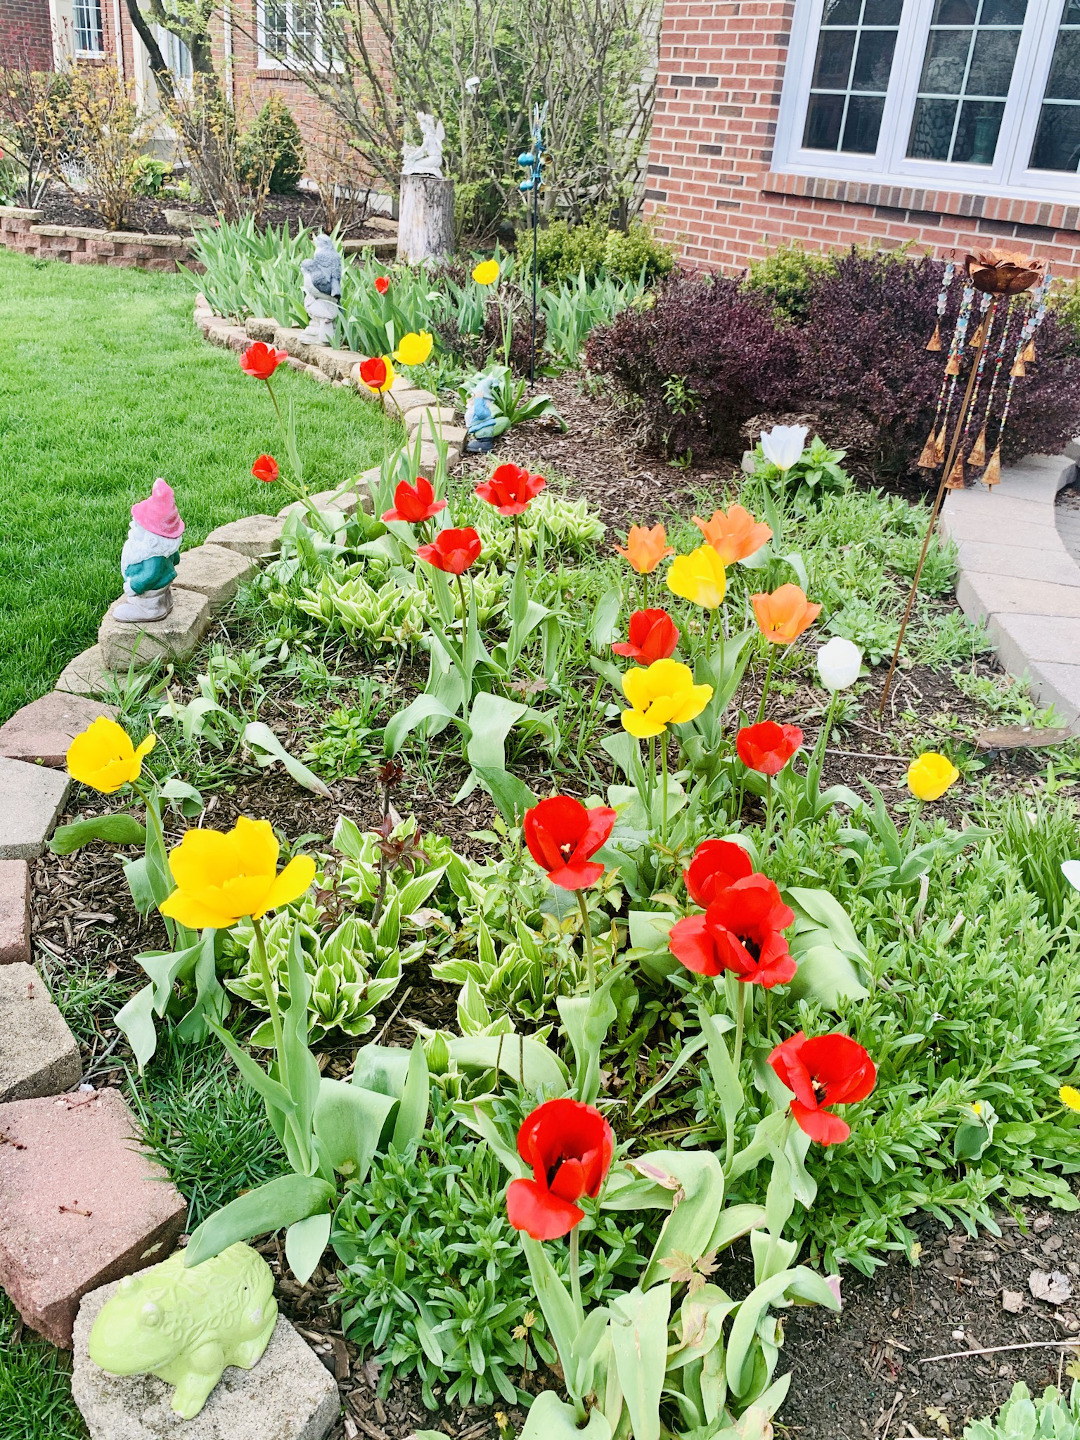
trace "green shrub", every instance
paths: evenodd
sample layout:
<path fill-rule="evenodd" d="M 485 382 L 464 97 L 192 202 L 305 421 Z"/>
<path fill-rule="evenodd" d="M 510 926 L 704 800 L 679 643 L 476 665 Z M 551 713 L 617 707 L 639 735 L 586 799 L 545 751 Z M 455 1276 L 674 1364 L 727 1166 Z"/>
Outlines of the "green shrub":
<path fill-rule="evenodd" d="M 996 1423 L 987 1418 L 964 1427 L 964 1440 L 1080 1440 L 1080 1391 L 1075 1385 L 1068 1401 L 1053 1387 L 1048 1388 L 1040 1399 L 1033 1400 L 1024 1383 L 1017 1383 L 1010 1398 L 999 1412 Z"/>
<path fill-rule="evenodd" d="M 831 256 L 806 251 L 797 241 L 789 245 L 780 247 L 763 259 L 752 263 L 744 283 L 748 289 L 761 293 L 768 299 L 778 317 L 799 324 L 807 318 L 815 278 L 834 267 Z"/>
<path fill-rule="evenodd" d="M 1052 304 L 1058 318 L 1073 336 L 1073 349 L 1080 354 L 1080 279 L 1075 279 L 1059 287 L 1053 297 Z"/>
<path fill-rule="evenodd" d="M 275 195 L 295 192 L 304 170 L 304 147 L 300 129 L 286 104 L 277 96 L 270 96 L 240 141 L 240 159 L 245 183 L 258 188 L 269 169 L 269 191 Z"/>
<path fill-rule="evenodd" d="M 669 248 L 657 239 L 651 227 L 643 221 L 633 221 L 627 231 L 610 229 L 601 217 L 594 217 L 585 223 L 572 225 L 566 220 L 556 220 L 540 231 L 537 238 L 537 267 L 542 278 L 549 283 L 574 281 L 583 269 L 586 280 L 593 280 L 602 273 L 623 280 L 638 279 L 644 267 L 646 280 L 669 273 L 674 265 L 674 258 Z M 524 229 L 519 232 L 518 251 L 531 259 L 531 231 Z"/>

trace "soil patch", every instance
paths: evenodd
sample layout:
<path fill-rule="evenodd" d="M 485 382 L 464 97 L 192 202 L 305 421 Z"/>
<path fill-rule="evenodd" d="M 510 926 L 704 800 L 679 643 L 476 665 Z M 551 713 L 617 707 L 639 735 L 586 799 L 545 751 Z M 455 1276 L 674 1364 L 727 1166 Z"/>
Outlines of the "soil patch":
<path fill-rule="evenodd" d="M 215 216 L 213 204 L 182 200 L 174 196 L 138 198 L 132 202 L 125 230 L 156 234 L 175 234 L 178 230 L 165 217 L 165 210 L 180 210 L 192 215 Z M 42 211 L 42 224 L 108 229 L 94 195 L 74 195 L 62 188 L 52 187 L 37 207 Z M 310 192 L 298 191 L 292 194 L 268 196 L 264 207 L 262 226 L 287 227 L 290 234 L 296 234 L 301 227 L 321 228 L 324 214 L 320 200 Z M 347 238 L 373 238 L 386 233 L 366 223 L 362 228 L 350 231 Z"/>

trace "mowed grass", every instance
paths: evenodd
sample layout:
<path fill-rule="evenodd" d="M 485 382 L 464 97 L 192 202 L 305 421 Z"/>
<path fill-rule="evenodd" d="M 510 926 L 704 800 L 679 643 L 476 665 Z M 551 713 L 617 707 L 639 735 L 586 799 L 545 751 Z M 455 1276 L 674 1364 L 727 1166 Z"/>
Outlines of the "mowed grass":
<path fill-rule="evenodd" d="M 119 559 L 133 501 L 143 498 L 158 475 L 174 486 L 189 548 L 222 523 L 256 512 L 276 513 L 290 499 L 278 485 L 267 487 L 250 476 L 251 463 L 264 450 L 283 460 L 284 449 L 265 385 L 241 374 L 236 354 L 205 344 L 192 323 L 193 286 L 186 277 L 33 260 L 0 250 L 0 720 L 51 688 L 64 664 L 95 641 L 102 614 L 121 591 Z M 309 490 L 324 489 L 378 462 L 383 452 L 383 416 L 350 391 L 321 385 L 284 367 L 273 382 L 285 413 L 292 402 Z"/>

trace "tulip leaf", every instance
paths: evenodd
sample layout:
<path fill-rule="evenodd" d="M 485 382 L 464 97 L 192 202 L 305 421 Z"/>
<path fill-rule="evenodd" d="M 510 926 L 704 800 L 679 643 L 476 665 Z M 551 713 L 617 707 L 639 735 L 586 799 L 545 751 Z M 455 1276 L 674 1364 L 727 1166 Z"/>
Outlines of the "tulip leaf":
<path fill-rule="evenodd" d="M 306 1283 L 314 1272 L 328 1243 L 332 1219 L 331 1213 L 327 1211 L 296 1221 L 287 1228 L 285 1239 L 285 1250 L 286 1258 L 298 1282 L 302 1285 Z"/>
<path fill-rule="evenodd" d="M 590 1105 L 597 1098 L 600 1088 L 600 1054 L 611 1026 L 619 1013 L 610 995 L 615 976 L 611 975 L 593 996 L 558 996 L 555 1003 L 574 1052 L 575 1068 L 572 1092 L 579 1101 Z"/>
<path fill-rule="evenodd" d="M 592 645 L 598 648 L 610 646 L 618 631 L 618 624 L 623 601 L 621 590 L 616 587 L 610 587 L 598 599 L 591 618 L 589 636 Z"/>
<path fill-rule="evenodd" d="M 250 1055 L 238 1045 L 229 1031 L 215 1021 L 208 1018 L 208 1026 L 218 1038 L 244 1077 L 262 1098 L 267 1106 L 286 1115 L 292 1115 L 296 1108 L 295 1100 L 282 1085 L 267 1074 Z"/>
<path fill-rule="evenodd" d="M 397 754 L 408 735 L 426 721 L 433 718 L 440 718 L 444 721 L 454 720 L 460 727 L 464 723 L 457 720 L 456 711 L 449 708 L 436 694 L 420 693 L 409 706 L 395 714 L 386 725 L 384 732 L 384 752 L 389 758 Z"/>
<path fill-rule="evenodd" d="M 209 1217 L 196 1229 L 183 1253 L 185 1266 L 189 1268 L 213 1257 L 232 1244 L 292 1225 L 311 1216 L 331 1212 L 336 1194 L 335 1186 L 320 1178 L 291 1174 L 282 1176 L 242 1195 Z"/>
<path fill-rule="evenodd" d="M 114 1023 L 127 1040 L 135 1057 L 140 1074 L 156 1051 L 157 1037 L 154 1023 L 155 997 L 155 986 L 151 982 L 138 990 L 114 1016 Z"/>
<path fill-rule="evenodd" d="M 804 1300 L 822 1305 L 836 1312 L 841 1306 L 824 1279 L 807 1267 L 800 1267 L 780 1272 L 755 1287 L 739 1306 L 730 1331 L 726 1355 L 726 1374 L 732 1394 L 737 1397 L 745 1396 L 756 1371 L 753 1350 L 759 1324 L 770 1305 L 792 1293 Z"/>
<path fill-rule="evenodd" d="M 584 1322 L 584 1317 L 574 1302 L 566 1285 L 559 1277 L 542 1243 L 522 1230 L 520 1239 L 529 1267 L 534 1289 L 562 1364 L 565 1378 L 569 1382 L 573 1376 L 572 1362 L 575 1343 Z"/>
<path fill-rule="evenodd" d="M 309 768 L 288 752 L 268 725 L 259 721 L 251 721 L 244 728 L 242 740 L 253 753 L 258 763 L 263 766 L 280 761 L 292 778 L 303 787 L 324 798 L 331 798 L 329 789 Z"/>
<path fill-rule="evenodd" d="M 798 912 L 829 932 L 831 939 L 844 950 L 861 957 L 865 957 L 865 951 L 857 935 L 847 912 L 831 893 L 823 889 L 802 887 L 787 887 L 783 892 L 784 898 L 796 911 L 796 921 L 799 928 L 805 928 L 805 922 Z"/>
<path fill-rule="evenodd" d="M 527 1091 L 534 1092 L 544 1089 L 555 1094 L 564 1094 L 567 1086 L 567 1070 L 558 1057 L 545 1045 L 531 1037 L 505 1034 L 467 1037 L 447 1037 L 451 1060 L 464 1069 L 499 1070 L 522 1085 Z"/>
<path fill-rule="evenodd" d="M 122 813 L 90 818 L 73 822 L 58 828 L 49 842 L 49 848 L 55 855 L 67 855 L 96 840 L 122 845 L 146 844 L 146 828 L 132 816 Z"/>
<path fill-rule="evenodd" d="M 850 957 L 837 947 L 828 943 L 812 945 L 804 950 L 793 942 L 791 952 L 798 965 L 797 971 L 790 984 L 790 994 L 794 1000 L 816 1001 L 828 1009 L 835 1010 L 845 1001 L 859 1001 L 867 998 L 870 992 L 862 982 L 855 964 Z"/>
<path fill-rule="evenodd" d="M 429 1072 L 422 1041 L 419 1035 L 414 1042 L 410 1055 L 408 1071 L 395 1122 L 392 1141 L 397 1150 L 402 1151 L 412 1142 L 419 1143 L 426 1129 L 430 1092 Z"/>
<path fill-rule="evenodd" d="M 583 1428 L 578 1427 L 575 1407 L 559 1399 L 555 1392 L 549 1390 L 541 1393 L 533 1402 L 519 1440 L 612 1440 L 612 1427 L 600 1409 L 592 1409 L 587 1425 Z"/>
<path fill-rule="evenodd" d="M 707 1036 L 700 1033 L 683 1047 L 678 1057 L 663 1075 L 641 1098 L 631 1113 L 636 1114 L 663 1090 L 666 1086 L 690 1059 L 707 1045 Z"/>
<path fill-rule="evenodd" d="M 390 1097 L 341 1081 L 322 1077 L 312 1117 L 312 1126 L 320 1154 L 334 1170 L 351 1180 L 364 1181 L 377 1148 L 384 1125 L 396 1102 Z"/>
<path fill-rule="evenodd" d="M 659 1151 L 648 1153 L 648 1165 L 671 1176 L 674 1201 L 672 1211 L 665 1222 L 640 1282 L 643 1289 L 647 1289 L 671 1275 L 663 1262 L 676 1254 L 697 1259 L 706 1254 L 722 1210 L 725 1190 L 724 1173 L 719 1157 L 711 1151 Z"/>
<path fill-rule="evenodd" d="M 537 797 L 527 783 L 505 770 L 473 766 L 472 774 L 490 794 L 504 820 L 512 826 L 520 826 L 525 812 L 537 803 Z M 459 793 L 457 800 L 464 797 Z"/>
<path fill-rule="evenodd" d="M 671 1283 L 662 1283 L 644 1291 L 637 1287 L 613 1301 L 609 1334 L 620 1384 L 629 1414 L 635 1440 L 661 1440 L 659 1409 L 666 1371 L 668 1323 L 671 1299 Z"/>

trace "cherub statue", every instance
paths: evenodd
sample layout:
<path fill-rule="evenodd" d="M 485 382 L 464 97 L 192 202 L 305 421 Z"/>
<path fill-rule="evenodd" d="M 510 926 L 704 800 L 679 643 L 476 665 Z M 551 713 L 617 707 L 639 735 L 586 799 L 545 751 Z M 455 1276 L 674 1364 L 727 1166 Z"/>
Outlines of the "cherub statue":
<path fill-rule="evenodd" d="M 301 262 L 304 288 L 304 304 L 310 323 L 302 335 L 306 340 L 323 345 L 329 344 L 333 335 L 334 324 L 340 311 L 341 286 L 343 263 L 329 235 L 321 233 L 316 237 L 314 256 Z"/>
<path fill-rule="evenodd" d="M 402 175 L 420 174 L 443 178 L 442 166 L 445 126 L 433 116 L 424 112 L 418 112 L 417 117 L 422 137 L 420 146 L 404 145 Z"/>
<path fill-rule="evenodd" d="M 177 510 L 173 490 L 163 478 L 154 480 L 151 496 L 131 507 L 131 521 L 121 557 L 121 566 L 124 579 L 124 595 L 113 611 L 114 618 L 122 622 L 136 623 L 159 620 L 168 616 L 172 608 L 171 584 L 176 577 L 182 536 L 185 528 Z"/>
<path fill-rule="evenodd" d="M 468 437 L 466 447 L 466 453 L 487 453 L 493 449 L 495 414 L 492 381 L 490 377 L 481 374 L 473 385 L 465 410 L 465 427 Z"/>

